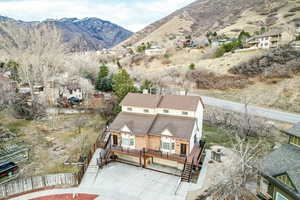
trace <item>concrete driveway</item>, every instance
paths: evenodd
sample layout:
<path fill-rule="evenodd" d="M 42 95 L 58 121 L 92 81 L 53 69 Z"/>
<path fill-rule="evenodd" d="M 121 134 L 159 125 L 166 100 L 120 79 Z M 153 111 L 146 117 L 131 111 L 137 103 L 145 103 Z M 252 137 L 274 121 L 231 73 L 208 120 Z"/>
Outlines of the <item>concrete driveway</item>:
<path fill-rule="evenodd" d="M 93 190 L 97 189 L 100 194 L 100 198 L 104 200 L 181 200 L 185 199 L 186 192 L 181 192 L 181 189 L 176 195 L 174 194 L 179 178 L 175 176 L 162 173 L 125 164 L 114 162 L 105 167 L 97 172 L 93 181 L 89 180 L 86 184 L 80 186 L 80 188 L 84 188 Z"/>

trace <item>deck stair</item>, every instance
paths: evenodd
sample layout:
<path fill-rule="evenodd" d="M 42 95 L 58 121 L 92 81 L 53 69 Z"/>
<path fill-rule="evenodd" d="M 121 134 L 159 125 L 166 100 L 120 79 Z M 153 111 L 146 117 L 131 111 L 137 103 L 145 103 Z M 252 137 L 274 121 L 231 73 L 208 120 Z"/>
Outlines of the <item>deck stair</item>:
<path fill-rule="evenodd" d="M 181 182 L 190 182 L 192 177 L 193 167 L 194 164 L 193 163 L 194 159 L 189 160 L 188 157 L 185 161 L 183 171 L 182 169 L 181 178 Z M 190 162 L 191 161 L 193 162 Z"/>

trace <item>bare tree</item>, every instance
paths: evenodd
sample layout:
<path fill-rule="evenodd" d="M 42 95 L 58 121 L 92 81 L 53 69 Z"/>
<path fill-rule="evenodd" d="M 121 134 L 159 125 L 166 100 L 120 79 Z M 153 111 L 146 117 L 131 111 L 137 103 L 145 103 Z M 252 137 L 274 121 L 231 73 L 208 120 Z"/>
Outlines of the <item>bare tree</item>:
<path fill-rule="evenodd" d="M 220 182 L 212 186 L 202 193 L 197 199 L 205 200 L 209 198 L 215 200 L 248 200 L 252 194 L 250 190 L 247 188 L 247 184 L 257 175 L 260 168 L 260 164 L 259 159 L 260 155 L 263 154 L 264 150 L 262 141 L 260 140 L 254 145 L 236 135 L 235 139 L 233 143 L 233 150 L 235 154 L 234 163 L 233 161 L 222 176 L 225 178 Z"/>
<path fill-rule="evenodd" d="M 9 23 L 4 26 L 9 27 L 5 30 L 9 31 L 9 35 L 13 36 L 12 40 L 8 40 L 2 44 L 1 49 L 7 53 L 10 58 L 18 62 L 19 64 L 18 72 L 22 82 L 28 84 L 30 88 L 31 102 L 32 108 L 38 104 L 35 103 L 39 102 L 38 96 L 34 94 L 34 86 L 38 84 L 45 85 L 49 77 L 54 76 L 61 71 L 61 67 L 63 67 L 64 62 L 64 58 L 66 54 L 65 49 L 61 41 L 61 37 L 58 30 L 52 25 L 48 24 L 42 26 L 31 28 L 24 27 L 20 28 L 13 23 Z M 44 94 L 48 94 L 46 90 Z"/>

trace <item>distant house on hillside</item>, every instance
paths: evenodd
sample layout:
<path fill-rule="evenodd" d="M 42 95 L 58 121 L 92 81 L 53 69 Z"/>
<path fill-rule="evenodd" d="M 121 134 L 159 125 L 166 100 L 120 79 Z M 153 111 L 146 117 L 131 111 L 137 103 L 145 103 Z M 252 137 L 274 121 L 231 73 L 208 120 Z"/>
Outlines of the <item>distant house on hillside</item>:
<path fill-rule="evenodd" d="M 300 200 L 300 123 L 291 128 L 284 132 L 289 138 L 288 144 L 284 144 L 273 152 L 271 153 L 263 160 L 262 167 L 261 177 L 259 178 L 258 195 L 261 199 L 267 200 L 271 199 L 276 200 Z"/>
<path fill-rule="evenodd" d="M 151 46 L 151 48 L 145 50 L 145 54 L 148 56 L 158 56 L 165 55 L 166 53 L 166 49 L 164 48 L 159 47 L 161 46 Z"/>
<path fill-rule="evenodd" d="M 251 38 L 247 41 L 247 43 L 250 48 L 267 49 L 271 48 L 275 48 L 279 47 L 280 43 L 282 40 L 282 35 L 283 31 L 278 29 L 273 29 L 264 34 L 258 35 Z"/>

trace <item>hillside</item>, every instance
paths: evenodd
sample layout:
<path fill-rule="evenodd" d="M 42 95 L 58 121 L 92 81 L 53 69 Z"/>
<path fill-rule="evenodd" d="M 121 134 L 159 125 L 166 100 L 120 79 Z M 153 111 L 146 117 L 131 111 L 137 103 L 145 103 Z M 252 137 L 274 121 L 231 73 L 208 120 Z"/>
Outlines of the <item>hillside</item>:
<path fill-rule="evenodd" d="M 126 67 L 133 77 L 138 81 L 146 79 L 152 80 L 159 87 L 165 87 L 175 89 L 180 89 L 187 88 L 191 91 L 201 94 L 230 100 L 243 102 L 246 99 L 257 105 L 285 110 L 293 112 L 300 112 L 299 103 L 300 99 L 299 82 L 300 78 L 299 73 L 287 76 L 283 74 L 276 76 L 276 70 L 277 62 L 271 63 L 273 72 L 272 76 L 265 78 L 258 77 L 250 78 L 237 75 L 230 72 L 233 67 L 252 60 L 266 54 L 272 53 L 263 49 L 245 52 L 229 53 L 221 57 L 216 58 L 214 53 L 215 49 L 209 46 L 196 48 L 176 48 L 174 44 L 174 39 L 171 35 L 191 35 L 197 42 L 206 39 L 206 33 L 210 31 L 219 33 L 218 35 L 225 34 L 230 37 L 236 37 L 243 29 L 253 35 L 263 27 L 270 29 L 275 28 L 281 28 L 288 32 L 288 37 L 295 34 L 296 24 L 300 24 L 300 1 L 294 0 L 272 0 L 268 1 L 262 0 L 249 1 L 245 0 L 230 0 L 226 1 L 214 0 L 208 0 L 206 1 L 197 1 L 181 9 L 143 29 L 121 44 L 132 46 L 134 51 L 139 44 L 153 41 L 168 51 L 165 55 L 157 56 L 143 56 L 143 54 L 138 54 L 128 58 L 120 59 L 122 66 Z M 191 83 L 188 76 L 193 72 L 189 67 L 193 63 L 195 72 L 193 79 L 198 79 L 201 88 L 197 88 L 193 82 Z M 295 62 L 299 61 L 292 58 Z"/>
<path fill-rule="evenodd" d="M 230 36 L 236 36 L 242 28 L 247 31 L 252 32 L 262 26 L 270 26 L 287 25 L 294 20 L 299 20 L 300 12 L 290 12 L 290 9 L 299 6 L 299 1 L 293 0 L 287 1 L 289 0 L 254 0 L 250 1 L 246 0 L 198 0 L 193 3 L 146 27 L 142 30 L 136 33 L 127 40 L 122 43 L 122 45 L 134 45 L 138 43 L 149 41 L 161 41 L 165 44 L 169 42 L 170 35 L 179 34 L 191 35 L 194 37 L 202 38 L 209 31 L 221 33 L 225 33 Z"/>
<path fill-rule="evenodd" d="M 26 35 L 21 37 L 31 37 L 33 32 L 42 30 L 49 33 L 50 32 L 57 31 L 61 38 L 63 42 L 69 51 L 84 51 L 99 50 L 105 48 L 109 48 L 116 45 L 121 42 L 125 40 L 133 34 L 129 31 L 113 23 L 96 18 L 86 18 L 82 19 L 72 18 L 65 18 L 58 20 L 47 20 L 40 22 L 26 22 L 5 17 L 0 16 L 0 40 L 8 45 L 15 45 L 18 38 L 14 38 L 17 36 L 13 32 L 21 32 Z"/>

